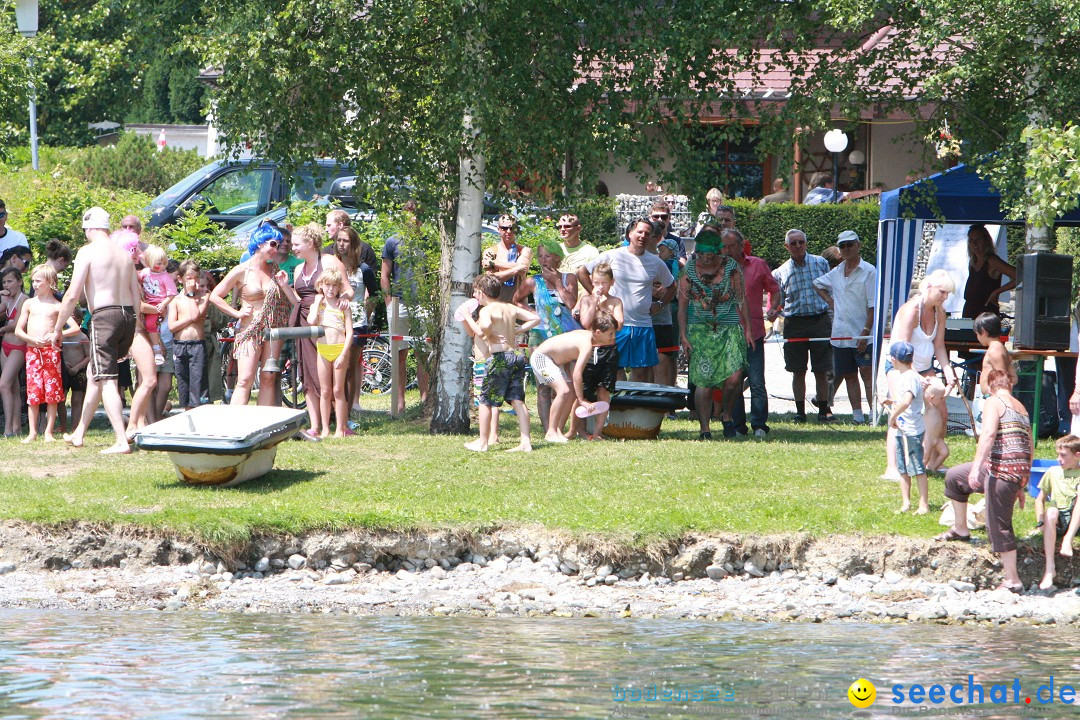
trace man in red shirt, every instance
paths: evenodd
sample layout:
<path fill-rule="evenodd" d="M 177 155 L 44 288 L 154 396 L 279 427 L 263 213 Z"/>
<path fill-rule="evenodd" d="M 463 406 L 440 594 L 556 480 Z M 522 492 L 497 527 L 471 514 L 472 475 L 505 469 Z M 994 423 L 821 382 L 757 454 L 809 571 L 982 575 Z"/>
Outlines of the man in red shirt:
<path fill-rule="evenodd" d="M 765 384 L 764 349 L 765 326 L 762 302 L 764 294 L 768 293 L 770 313 L 780 307 L 780 289 L 766 262 L 758 257 L 744 254 L 746 240 L 736 228 L 729 228 L 722 231 L 722 246 L 724 254 L 734 259 L 741 268 L 746 294 L 749 318 L 754 345 L 747 348 L 747 376 L 749 380 L 751 396 L 750 415 L 750 425 L 755 437 L 765 437 L 770 430 L 767 424 L 768 412 L 768 397 Z M 748 434 L 744 401 L 740 396 L 735 404 L 732 417 L 737 434 Z"/>

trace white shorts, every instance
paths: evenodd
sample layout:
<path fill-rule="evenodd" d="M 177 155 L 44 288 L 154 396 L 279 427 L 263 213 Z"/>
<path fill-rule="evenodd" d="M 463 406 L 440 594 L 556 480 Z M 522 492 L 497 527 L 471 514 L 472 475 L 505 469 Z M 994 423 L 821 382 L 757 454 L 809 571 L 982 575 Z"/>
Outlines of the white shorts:
<path fill-rule="evenodd" d="M 564 370 L 547 355 L 540 352 L 534 351 L 531 356 L 530 363 L 535 377 L 539 385 L 553 385 L 556 381 L 560 379 L 569 385 L 570 381 Z"/>

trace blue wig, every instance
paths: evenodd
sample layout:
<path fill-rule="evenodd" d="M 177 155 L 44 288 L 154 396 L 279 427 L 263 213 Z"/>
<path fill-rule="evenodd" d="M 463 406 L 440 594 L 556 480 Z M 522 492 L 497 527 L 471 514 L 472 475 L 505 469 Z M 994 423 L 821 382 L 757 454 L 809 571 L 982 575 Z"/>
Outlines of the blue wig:
<path fill-rule="evenodd" d="M 283 236 L 279 229 L 268 224 L 262 224 L 252 233 L 249 239 L 248 250 L 250 255 L 254 255 L 262 245 L 271 240 L 275 241 L 280 245 L 283 240 Z"/>

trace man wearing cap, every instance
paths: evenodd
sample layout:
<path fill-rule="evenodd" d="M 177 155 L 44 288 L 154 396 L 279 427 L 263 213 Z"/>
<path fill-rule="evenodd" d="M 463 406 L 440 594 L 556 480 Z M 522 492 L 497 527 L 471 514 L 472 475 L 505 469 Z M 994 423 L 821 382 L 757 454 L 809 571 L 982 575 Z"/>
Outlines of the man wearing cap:
<path fill-rule="evenodd" d="M 481 267 L 481 272 L 490 272 L 504 282 L 499 299 L 502 302 L 512 303 L 518 285 L 526 276 L 532 261 L 532 250 L 515 242 L 518 225 L 516 218 L 508 213 L 498 218 L 497 227 L 501 241 L 483 251 Z"/>
<path fill-rule="evenodd" d="M 679 261 L 680 267 L 685 265 L 686 259 L 686 252 L 684 239 L 672 232 L 672 213 L 670 205 L 666 200 L 660 199 L 652 204 L 650 211 L 650 217 L 654 222 L 662 225 L 658 239 L 669 239 L 674 241 L 677 245 L 677 257 Z"/>
<path fill-rule="evenodd" d="M 7 226 L 8 211 L 4 202 L 0 199 L 0 255 L 12 248 L 18 246 L 30 247 L 28 241 L 24 234 Z"/>
<path fill-rule="evenodd" d="M 768 396 L 765 383 L 765 369 L 764 342 L 765 330 L 762 303 L 763 297 L 768 296 L 770 315 L 780 307 L 780 288 L 764 259 L 744 254 L 745 240 L 739 231 L 733 227 L 722 231 L 721 235 L 724 254 L 734 259 L 741 269 L 746 296 L 751 334 L 754 342 L 747 349 L 747 377 L 749 381 L 751 397 L 750 426 L 756 437 L 765 437 L 768 433 Z M 744 400 L 741 394 L 735 401 L 732 417 L 737 434 L 744 435 L 748 433 Z"/>
<path fill-rule="evenodd" d="M 876 299 L 876 267 L 861 259 L 859 237 L 853 230 L 845 230 L 838 235 L 837 244 L 841 254 L 841 263 L 824 275 L 812 282 L 817 293 L 833 311 L 832 331 L 833 371 L 838 382 L 842 379 L 846 385 L 853 412 L 853 422 L 860 423 L 865 422 L 859 381 L 860 375 L 866 392 L 868 404 L 872 401 L 870 392 L 872 355 L 872 347 L 865 338 L 872 329 Z M 857 339 L 838 339 L 834 338 L 861 338 Z"/>
<path fill-rule="evenodd" d="M 771 310 L 768 316 L 771 321 L 780 313 L 785 317 L 783 332 L 785 340 L 784 349 L 785 369 L 793 374 L 793 393 L 796 406 L 796 422 L 806 421 L 805 401 L 807 361 L 816 379 L 818 415 L 819 422 L 830 422 L 834 419 L 829 404 L 830 392 L 828 374 L 832 364 L 831 346 L 827 340 L 813 340 L 830 338 L 831 324 L 828 314 L 828 306 L 815 291 L 813 281 L 830 271 L 828 262 L 820 256 L 807 253 L 807 239 L 803 230 L 793 229 L 786 232 L 785 245 L 791 258 L 772 273 L 782 292 L 781 310 Z"/>
<path fill-rule="evenodd" d="M 65 441 L 76 447 L 82 447 L 85 433 L 101 399 L 115 436 L 115 443 L 101 454 L 130 453 L 130 448 L 126 438 L 121 398 L 117 383 L 119 358 L 128 354 L 137 327 L 139 301 L 141 297 L 139 282 L 130 256 L 109 238 L 109 215 L 103 208 L 93 207 L 84 214 L 82 224 L 88 243 L 77 252 L 70 286 L 64 296 L 53 333 L 53 343 L 59 346 L 62 340 L 62 331 L 79 298 L 84 296 L 91 315 L 90 327 L 91 357 L 81 418 L 73 433 L 64 435 Z"/>

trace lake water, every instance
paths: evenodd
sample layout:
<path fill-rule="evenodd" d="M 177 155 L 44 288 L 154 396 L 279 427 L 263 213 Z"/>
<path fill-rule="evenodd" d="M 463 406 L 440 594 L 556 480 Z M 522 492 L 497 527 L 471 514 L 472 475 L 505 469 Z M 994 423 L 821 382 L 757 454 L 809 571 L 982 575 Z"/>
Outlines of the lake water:
<path fill-rule="evenodd" d="M 1057 718 L 1080 715 L 1061 701 L 1066 685 L 1080 685 L 1080 631 L 1070 628 L 924 626 L 920 625 L 707 623 L 661 620 L 348 617 L 344 616 L 0 610 L 0 718 L 455 718 L 748 718 L 932 717 Z M 924 685 L 959 685 L 963 706 L 947 701 L 920 712 L 909 702 L 894 706 L 891 685 Z M 865 710 L 856 709 L 847 698 L 848 685 L 862 676 L 877 686 L 877 701 Z M 1039 705 L 1035 692 L 1054 676 L 1054 704 Z M 1006 704 L 991 703 L 994 684 L 1007 685 Z M 985 704 L 967 703 L 976 686 L 982 686 Z"/>

